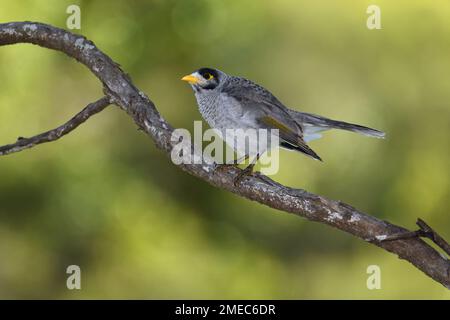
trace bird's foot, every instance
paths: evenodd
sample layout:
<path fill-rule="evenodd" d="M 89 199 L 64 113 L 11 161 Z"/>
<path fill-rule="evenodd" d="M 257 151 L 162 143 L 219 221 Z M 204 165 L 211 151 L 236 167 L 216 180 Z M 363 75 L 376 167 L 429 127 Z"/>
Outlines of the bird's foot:
<path fill-rule="evenodd" d="M 236 167 L 236 164 L 230 163 L 221 164 L 215 163 L 214 166 L 213 172 L 215 173 L 219 173 L 226 170 L 231 167 Z"/>
<path fill-rule="evenodd" d="M 234 186 L 237 187 L 245 177 L 250 176 L 253 174 L 253 169 L 255 165 L 256 164 L 251 164 L 248 166 L 240 172 L 239 173 L 234 179 Z"/>
<path fill-rule="evenodd" d="M 242 182 L 244 178 L 249 176 L 253 176 L 268 184 L 272 186 L 277 186 L 279 185 L 268 177 L 259 172 L 253 171 L 254 167 L 256 163 L 252 163 L 244 169 L 240 171 L 238 175 L 234 179 L 234 186 L 236 187 Z M 214 166 L 213 173 L 219 173 L 226 170 L 231 167 L 238 168 L 239 163 L 235 160 L 236 161 L 228 162 L 223 164 L 215 163 Z"/>

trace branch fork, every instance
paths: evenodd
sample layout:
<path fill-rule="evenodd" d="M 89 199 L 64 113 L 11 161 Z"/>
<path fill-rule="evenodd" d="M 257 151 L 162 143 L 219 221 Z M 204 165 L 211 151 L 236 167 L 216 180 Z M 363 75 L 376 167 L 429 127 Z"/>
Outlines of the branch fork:
<path fill-rule="evenodd" d="M 443 238 L 433 229 L 426 223 L 421 219 L 419 217 L 416 223 L 419 227 L 419 229 L 415 231 L 407 231 L 389 235 L 385 236 L 377 236 L 371 241 L 376 241 L 383 242 L 414 238 L 428 238 L 433 242 L 447 254 L 447 258 L 446 256 L 447 261 L 450 256 L 450 246 L 447 241 Z"/>

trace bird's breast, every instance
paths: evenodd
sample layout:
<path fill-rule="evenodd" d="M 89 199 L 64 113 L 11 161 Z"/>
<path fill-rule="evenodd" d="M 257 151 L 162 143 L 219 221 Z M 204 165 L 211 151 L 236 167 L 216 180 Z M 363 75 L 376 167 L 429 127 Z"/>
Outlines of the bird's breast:
<path fill-rule="evenodd" d="M 196 94 L 199 110 L 202 116 L 223 140 L 232 148 L 236 151 L 239 157 L 245 155 L 255 155 L 258 153 L 263 153 L 269 147 L 267 141 L 259 141 L 256 130 L 254 136 L 247 129 L 256 129 L 260 128 L 255 117 L 255 113 L 251 113 L 251 109 L 247 110 L 235 99 L 224 94 L 213 95 L 211 94 Z M 248 138 L 242 137 L 249 134 Z M 237 130 L 235 129 L 243 129 L 244 131 Z"/>
<path fill-rule="evenodd" d="M 246 129 L 247 127 L 243 121 L 243 111 L 239 104 L 235 100 L 220 94 L 212 95 L 214 94 L 200 94 L 196 96 L 200 112 L 203 117 L 211 127 L 221 130 L 228 129 L 236 129 L 241 128 Z"/>

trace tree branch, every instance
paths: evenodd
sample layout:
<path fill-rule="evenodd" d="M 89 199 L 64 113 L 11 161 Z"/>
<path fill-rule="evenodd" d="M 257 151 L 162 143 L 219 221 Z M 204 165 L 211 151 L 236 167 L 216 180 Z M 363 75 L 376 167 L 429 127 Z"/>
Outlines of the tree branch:
<path fill-rule="evenodd" d="M 418 237 L 425 237 L 429 239 L 435 243 L 439 247 L 450 257 L 450 245 L 433 229 L 421 219 L 419 218 L 416 223 L 420 229 L 415 231 L 410 231 L 394 234 L 389 235 L 385 237 L 379 238 L 375 238 L 374 241 L 378 241 L 383 242 Z"/>
<path fill-rule="evenodd" d="M 92 103 L 87 106 L 66 123 L 52 130 L 27 138 L 19 137 L 16 143 L 0 146 L 0 156 L 21 151 L 25 149 L 34 147 L 36 145 L 57 140 L 63 136 L 69 133 L 93 115 L 105 109 L 110 103 L 110 98 L 106 96 Z"/>
<path fill-rule="evenodd" d="M 393 253 L 406 260 L 432 278 L 446 287 L 450 289 L 450 262 L 432 247 L 417 237 L 387 241 L 380 241 L 392 235 L 408 232 L 406 229 L 363 213 L 346 204 L 313 194 L 304 190 L 290 188 L 274 182 L 268 178 L 261 179 L 258 175 L 246 177 L 238 187 L 234 186 L 234 180 L 241 170 L 231 166 L 221 170 L 215 170 L 214 164 L 179 164 L 181 169 L 215 186 L 229 191 L 246 198 L 279 210 L 295 214 L 310 220 L 326 224 L 353 235 Z M 20 43 L 30 43 L 63 52 L 88 67 L 102 83 L 112 102 L 121 107 L 134 121 L 140 129 L 150 136 L 158 147 L 169 155 L 172 148 L 171 135 L 173 129 L 160 115 L 152 101 L 143 93 L 137 89 L 121 68 L 91 42 L 82 36 L 45 24 L 29 22 L 13 22 L 0 25 L 0 45 Z"/>

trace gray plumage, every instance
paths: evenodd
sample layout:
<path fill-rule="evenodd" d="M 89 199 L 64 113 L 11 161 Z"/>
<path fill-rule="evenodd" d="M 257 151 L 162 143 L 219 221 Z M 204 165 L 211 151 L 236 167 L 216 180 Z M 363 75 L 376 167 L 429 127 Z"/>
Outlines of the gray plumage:
<path fill-rule="evenodd" d="M 306 113 L 293 110 L 289 110 L 290 115 L 294 118 L 294 120 L 303 125 L 305 133 L 307 133 L 311 130 L 312 133 L 324 131 L 331 129 L 338 129 L 350 131 L 358 133 L 366 136 L 380 138 L 385 138 L 385 133 L 381 131 L 367 127 L 355 124 L 334 120 L 310 113 Z"/>
<path fill-rule="evenodd" d="M 279 129 L 280 146 L 287 149 L 299 151 L 315 159 L 322 159 L 305 143 L 320 137 L 320 132 L 331 129 L 341 129 L 355 132 L 369 136 L 383 138 L 383 132 L 363 126 L 330 119 L 316 115 L 292 110 L 283 105 L 276 97 L 263 87 L 247 79 L 228 75 L 218 70 L 209 68 L 202 68 L 190 75 L 182 78 L 190 83 L 195 93 L 200 113 L 210 126 L 223 134 L 225 129 Z"/>

